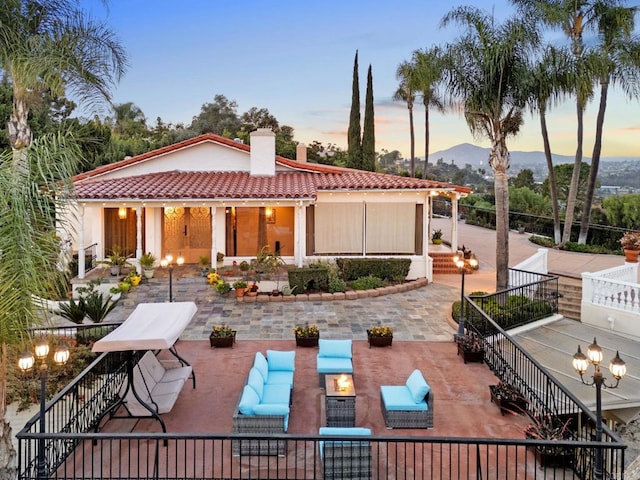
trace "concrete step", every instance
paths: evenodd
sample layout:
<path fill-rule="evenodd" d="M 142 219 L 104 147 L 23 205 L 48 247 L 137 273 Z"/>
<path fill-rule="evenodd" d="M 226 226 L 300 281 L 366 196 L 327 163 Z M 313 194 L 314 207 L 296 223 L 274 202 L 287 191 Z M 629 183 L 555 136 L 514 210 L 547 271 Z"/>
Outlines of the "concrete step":
<path fill-rule="evenodd" d="M 561 274 L 549 272 L 559 276 L 558 289 L 561 295 L 559 299 L 558 306 L 559 313 L 567 318 L 580 321 L 581 317 L 582 283 L 582 279 L 565 276 Z"/>

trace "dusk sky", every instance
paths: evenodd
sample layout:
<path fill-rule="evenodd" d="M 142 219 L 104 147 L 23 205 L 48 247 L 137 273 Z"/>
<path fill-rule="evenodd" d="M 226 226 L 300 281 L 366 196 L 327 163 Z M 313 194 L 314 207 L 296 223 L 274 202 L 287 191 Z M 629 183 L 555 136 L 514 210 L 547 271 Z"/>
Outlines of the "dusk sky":
<path fill-rule="evenodd" d="M 453 41 L 460 33 L 455 26 L 440 28 L 440 20 L 456 3 L 434 0 L 405 0 L 394 2 L 387 0 L 324 0 L 230 1 L 192 0 L 184 2 L 164 0 L 111 0 L 107 9 L 99 0 L 86 0 L 82 3 L 93 10 L 93 15 L 106 21 L 117 34 L 129 54 L 130 68 L 114 92 L 114 103 L 133 102 L 141 108 L 151 127 L 159 115 L 164 122 L 189 124 L 203 104 L 212 102 L 217 93 L 237 102 L 239 115 L 252 107 L 267 108 L 281 123 L 294 127 L 294 139 L 309 144 L 315 140 L 346 148 L 354 54 L 358 49 L 361 104 L 364 112 L 367 68 L 371 63 L 373 70 L 376 130 L 376 150 L 399 150 L 403 156 L 409 157 L 409 126 L 406 104 L 392 102 L 391 98 L 398 85 L 395 75 L 398 64 L 411 58 L 412 52 Z M 605 124 L 603 156 L 640 156 L 638 100 L 627 100 L 617 88 L 610 92 Z M 465 142 L 488 147 L 488 141 L 473 139 L 463 118 L 456 113 L 431 114 L 431 153 Z M 575 101 L 571 99 L 550 113 L 548 120 L 553 153 L 573 155 L 575 151 Z M 508 143 L 510 150 L 542 150 L 538 118 L 527 115 L 522 132 Z M 584 155 L 591 156 L 598 97 L 588 106 L 585 122 Z M 514 11 L 509 2 L 476 0 L 464 2 L 492 12 L 501 20 Z M 424 156 L 424 111 L 419 102 L 415 110 L 416 156 Z M 564 41 L 562 35 L 556 33 L 557 42 Z"/>

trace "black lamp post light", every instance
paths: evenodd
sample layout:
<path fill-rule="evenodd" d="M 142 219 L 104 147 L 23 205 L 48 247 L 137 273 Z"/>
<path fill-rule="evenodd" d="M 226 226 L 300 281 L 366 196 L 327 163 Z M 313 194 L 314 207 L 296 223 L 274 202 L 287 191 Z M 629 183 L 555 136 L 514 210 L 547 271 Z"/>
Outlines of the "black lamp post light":
<path fill-rule="evenodd" d="M 595 386 L 596 390 L 596 442 L 602 442 L 602 412 L 601 393 L 602 387 L 613 389 L 617 388 L 621 379 L 626 375 L 626 363 L 620 358 L 618 350 L 609 365 L 609 370 L 616 382 L 607 385 L 606 380 L 600 367 L 603 357 L 602 350 L 594 337 L 593 343 L 587 349 L 587 355 L 582 353 L 580 346 L 578 346 L 578 351 L 573 356 L 573 367 L 580 376 L 582 383 L 589 386 Z M 594 478 L 597 480 L 603 480 L 603 452 L 601 448 L 597 448 L 595 455 L 595 467 Z M 589 366 L 589 362 L 594 366 L 594 372 L 591 381 L 585 381 L 584 376 Z"/>
<path fill-rule="evenodd" d="M 169 253 L 165 258 L 161 260 L 160 264 L 162 268 L 168 268 L 169 274 L 169 302 L 173 302 L 172 273 L 173 275 L 173 256 Z M 180 266 L 184 264 L 184 258 L 181 256 L 179 256 L 176 261 L 176 265 Z"/>
<path fill-rule="evenodd" d="M 41 361 L 39 369 L 40 375 L 40 404 L 39 427 L 39 433 L 43 435 L 46 431 L 45 418 L 46 390 L 46 383 L 48 375 L 48 367 L 47 360 L 49 353 L 50 347 L 48 343 L 44 338 L 36 343 L 34 350 L 35 358 L 29 351 L 25 351 L 20 357 L 18 363 L 19 368 L 24 372 L 32 370 L 36 359 Z M 38 478 L 48 478 L 45 456 L 45 440 L 42 435 L 38 440 L 37 471 Z M 66 364 L 70 356 L 69 348 L 65 344 L 60 344 L 54 353 L 53 360 L 56 364 L 61 365 Z"/>
<path fill-rule="evenodd" d="M 464 336 L 465 332 L 464 309 L 464 302 L 465 280 L 466 269 L 469 267 L 473 269 L 478 265 L 477 259 L 473 257 L 465 261 L 464 257 L 459 254 L 453 257 L 453 261 L 461 274 L 461 301 L 459 317 L 458 330 L 453 339 Z"/>

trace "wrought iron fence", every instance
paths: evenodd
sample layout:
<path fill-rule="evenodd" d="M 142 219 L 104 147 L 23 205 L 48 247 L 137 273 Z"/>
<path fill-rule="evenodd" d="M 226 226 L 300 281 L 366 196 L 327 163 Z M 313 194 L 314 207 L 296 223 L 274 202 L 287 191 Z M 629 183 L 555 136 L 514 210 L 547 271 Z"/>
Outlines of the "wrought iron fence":
<path fill-rule="evenodd" d="M 403 438 L 386 436 L 364 437 L 309 436 L 293 435 L 252 436 L 193 434 L 60 434 L 45 434 L 53 444 L 72 444 L 77 445 L 64 462 L 49 471 L 50 478 L 59 479 L 131 479 L 394 479 L 398 480 L 439 479 L 556 479 L 591 478 L 592 453 L 598 448 L 603 448 L 607 462 L 607 478 L 622 478 L 622 466 L 624 462 L 624 445 L 612 443 L 606 445 L 594 442 L 560 441 L 553 444 L 557 456 L 544 455 L 544 443 L 533 440 L 510 440 L 466 438 L 420 437 Z M 250 455 L 232 455 L 233 443 L 249 439 L 287 443 L 286 454 L 278 456 Z M 35 450 L 39 434 L 22 434 L 23 449 L 29 451 Z M 37 479 L 35 468 L 21 469 L 20 480 Z"/>
<path fill-rule="evenodd" d="M 596 417 L 583 403 L 554 378 L 547 374 L 546 370 L 499 325 L 486 312 L 482 311 L 477 299 L 466 297 L 465 312 L 471 312 L 474 322 L 467 327 L 484 337 L 485 362 L 498 378 L 515 386 L 523 393 L 528 402 L 527 411 L 531 417 L 542 421 L 546 418 L 567 426 L 563 438 L 569 438 L 581 442 L 589 442 L 595 438 L 596 431 Z M 604 456 L 606 478 L 622 478 L 622 471 L 618 471 L 618 460 L 611 455 L 617 457 L 621 439 L 604 424 L 603 429 L 603 444 L 600 448 L 606 449 Z M 571 464 L 580 478 L 593 478 L 593 451 L 585 458 L 583 450 L 573 450 Z"/>

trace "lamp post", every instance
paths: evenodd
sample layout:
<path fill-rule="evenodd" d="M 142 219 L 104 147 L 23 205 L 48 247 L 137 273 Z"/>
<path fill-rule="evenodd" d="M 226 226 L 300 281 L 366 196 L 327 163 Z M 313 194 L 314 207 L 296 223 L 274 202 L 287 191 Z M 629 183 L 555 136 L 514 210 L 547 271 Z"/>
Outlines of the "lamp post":
<path fill-rule="evenodd" d="M 172 276 L 173 272 L 173 257 L 170 253 L 163 258 L 160 263 L 162 268 L 168 268 L 169 274 L 169 302 L 173 302 Z M 177 265 L 180 266 L 184 264 L 184 258 L 181 256 L 179 256 L 176 261 Z"/>
<path fill-rule="evenodd" d="M 47 467 L 45 457 L 45 439 L 42 435 L 46 432 L 45 416 L 46 392 L 46 382 L 48 375 L 48 368 L 47 359 L 50 349 L 49 345 L 45 339 L 42 339 L 36 343 L 34 350 L 36 358 L 41 362 L 39 367 L 40 377 L 40 401 L 39 432 L 41 435 L 38 440 L 37 471 L 38 478 L 47 478 Z M 54 353 L 53 360 L 57 365 L 63 365 L 68 361 L 70 354 L 68 347 L 64 344 L 60 344 Z M 35 363 L 35 358 L 28 350 L 19 357 L 18 365 L 21 370 L 26 372 L 32 369 Z"/>
<path fill-rule="evenodd" d="M 626 375 L 626 366 L 624 361 L 620 358 L 618 350 L 614 358 L 610 363 L 609 369 L 615 380 L 615 384 L 606 384 L 606 380 L 600 367 L 603 357 L 602 349 L 598 344 L 595 337 L 593 342 L 587 349 L 587 355 L 583 354 L 579 345 L 577 351 L 573 356 L 573 367 L 580 376 L 582 383 L 589 386 L 595 386 L 596 390 L 596 442 L 602 442 L 602 414 L 601 393 L 602 387 L 613 389 L 617 388 L 620 380 Z M 602 449 L 597 447 L 595 457 L 595 467 L 594 478 L 597 480 L 603 480 L 603 453 Z M 591 381 L 585 381 L 583 376 L 588 368 L 590 362 L 594 367 L 594 372 Z"/>
<path fill-rule="evenodd" d="M 453 262 L 457 267 L 462 276 L 461 281 L 461 301 L 459 318 L 458 329 L 457 333 L 453 336 L 455 341 L 459 336 L 460 337 L 464 336 L 465 332 L 464 319 L 464 300 L 465 282 L 465 278 L 467 263 L 464 258 L 464 257 L 459 254 L 453 257 Z M 474 268 L 478 265 L 476 257 L 472 257 L 468 262 L 469 267 Z"/>

